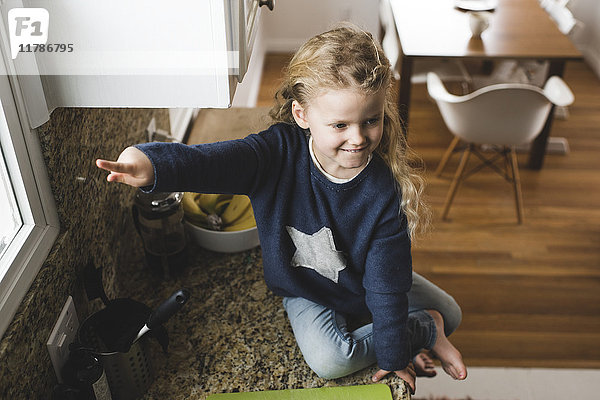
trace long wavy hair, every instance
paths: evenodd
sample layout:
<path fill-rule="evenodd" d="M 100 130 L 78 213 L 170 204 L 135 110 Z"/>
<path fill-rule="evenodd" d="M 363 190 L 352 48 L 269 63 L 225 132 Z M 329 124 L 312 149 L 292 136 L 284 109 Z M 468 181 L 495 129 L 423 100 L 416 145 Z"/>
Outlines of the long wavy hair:
<path fill-rule="evenodd" d="M 401 195 L 401 208 L 406 217 L 410 237 L 414 240 L 417 233 L 424 232 L 428 227 L 431 213 L 430 209 L 423 200 L 424 180 L 422 176 L 422 159 L 408 146 L 398 112 L 390 64 L 383 51 L 370 34 L 353 25 L 345 24 L 310 39 L 297 51 L 285 69 L 282 82 L 275 95 L 275 103 L 269 114 L 274 121 L 295 124 L 292 112 L 292 103 L 295 99 L 304 107 L 308 107 L 311 100 L 327 89 L 357 89 L 368 95 L 377 93 L 380 89 L 385 88 L 386 96 L 384 108 L 383 133 L 381 141 L 375 152 L 383 159 L 390 169 L 397 183 L 397 188 Z"/>

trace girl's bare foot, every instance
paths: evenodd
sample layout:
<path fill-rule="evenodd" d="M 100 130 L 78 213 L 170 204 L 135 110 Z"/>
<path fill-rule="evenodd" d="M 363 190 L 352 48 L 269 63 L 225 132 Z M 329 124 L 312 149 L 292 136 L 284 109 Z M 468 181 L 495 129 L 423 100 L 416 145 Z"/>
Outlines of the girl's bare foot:
<path fill-rule="evenodd" d="M 434 310 L 426 310 L 433 318 L 435 322 L 437 330 L 437 336 L 435 345 L 431 349 L 433 355 L 439 359 L 445 372 L 453 378 L 459 380 L 464 380 L 467 376 L 467 370 L 460 353 L 452 344 L 444 334 L 444 324 L 442 316 L 438 311 Z"/>
<path fill-rule="evenodd" d="M 422 351 L 414 357 L 413 363 L 415 368 L 416 376 L 419 377 L 433 377 L 437 375 L 434 362 L 427 351 Z"/>

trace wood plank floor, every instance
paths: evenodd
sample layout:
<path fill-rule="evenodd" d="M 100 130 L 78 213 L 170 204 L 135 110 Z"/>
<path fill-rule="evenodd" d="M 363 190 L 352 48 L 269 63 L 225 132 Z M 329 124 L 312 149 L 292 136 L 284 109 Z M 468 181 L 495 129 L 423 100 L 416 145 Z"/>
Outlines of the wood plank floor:
<path fill-rule="evenodd" d="M 547 155 L 542 171 L 527 170 L 527 154 L 519 155 L 524 203 L 524 224 L 517 225 L 511 185 L 492 172 L 480 172 L 461 185 L 449 215 L 451 222 L 442 222 L 440 216 L 443 202 L 458 161 L 455 156 L 440 179 L 431 175 L 451 139 L 435 105 L 428 100 L 424 85 L 414 85 L 410 116 L 409 141 L 426 162 L 428 183 L 426 193 L 435 213 L 432 232 L 415 244 L 413 254 L 415 269 L 453 295 L 464 310 L 463 322 L 451 339 L 462 352 L 468 365 L 487 366 L 600 368 L 600 81 L 583 62 L 572 62 L 567 65 L 565 79 L 575 94 L 575 103 L 569 107 L 570 117 L 565 120 L 555 119 L 552 135 L 567 137 L 571 152 L 567 155 Z M 283 66 L 290 57 L 286 54 L 268 54 L 257 106 L 269 106 Z"/>

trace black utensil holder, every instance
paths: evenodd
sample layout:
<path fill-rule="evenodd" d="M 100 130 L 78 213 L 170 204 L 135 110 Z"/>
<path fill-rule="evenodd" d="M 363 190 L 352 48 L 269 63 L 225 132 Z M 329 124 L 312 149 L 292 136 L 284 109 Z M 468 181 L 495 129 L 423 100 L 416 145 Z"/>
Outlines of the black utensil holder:
<path fill-rule="evenodd" d="M 98 356 L 103 364 L 113 400 L 133 400 L 142 397 L 147 391 L 154 379 L 154 373 L 149 352 L 149 343 L 147 337 L 143 337 L 132 345 L 128 352 L 104 351 L 105 347 L 98 333 L 94 317 L 97 313 L 87 318 L 79 328 L 78 339 L 81 346 L 88 349 Z"/>

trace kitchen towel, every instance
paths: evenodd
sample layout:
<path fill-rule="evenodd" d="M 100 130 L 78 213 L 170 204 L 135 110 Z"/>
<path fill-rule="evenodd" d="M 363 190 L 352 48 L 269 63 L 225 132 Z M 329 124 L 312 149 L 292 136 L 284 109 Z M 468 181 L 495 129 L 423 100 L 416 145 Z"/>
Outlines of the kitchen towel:
<path fill-rule="evenodd" d="M 328 387 L 303 389 L 279 390 L 256 392 L 212 394 L 207 397 L 207 400 L 309 400 L 392 400 L 391 392 L 388 386 L 384 384 L 369 384 L 370 385 Z"/>

